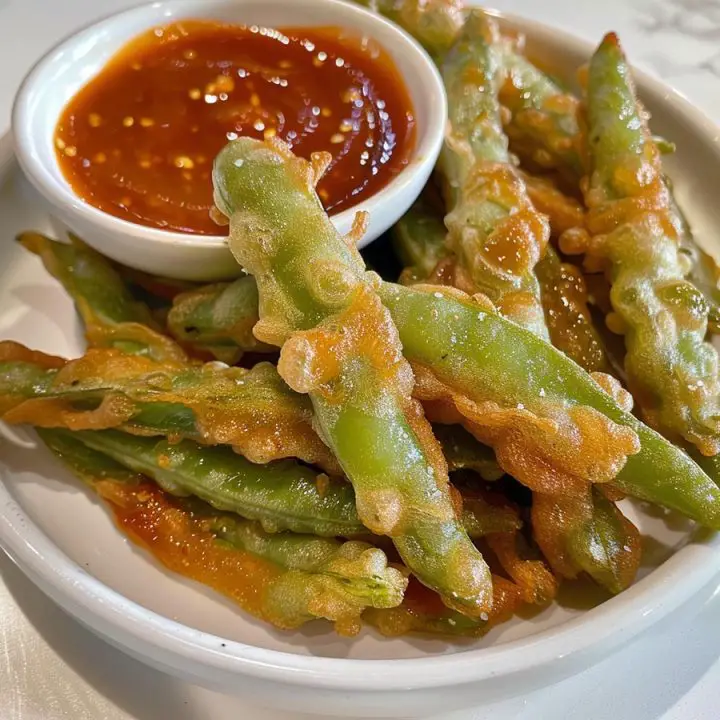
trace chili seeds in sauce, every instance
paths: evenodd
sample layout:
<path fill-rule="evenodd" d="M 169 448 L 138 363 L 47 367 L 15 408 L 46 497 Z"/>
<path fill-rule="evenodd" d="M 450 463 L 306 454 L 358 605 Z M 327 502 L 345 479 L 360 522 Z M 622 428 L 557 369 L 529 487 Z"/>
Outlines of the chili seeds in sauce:
<path fill-rule="evenodd" d="M 62 172 L 78 196 L 109 214 L 142 225 L 187 233 L 214 234 L 226 233 L 211 220 L 209 212 L 213 204 L 211 171 L 214 157 L 228 141 L 244 135 L 260 138 L 281 137 L 302 157 L 325 149 L 334 159 L 317 188 L 322 203 L 331 214 L 349 208 L 383 188 L 407 163 L 414 144 L 415 120 L 409 95 L 389 56 L 376 42 L 349 34 L 340 28 L 287 28 L 282 30 L 221 24 L 207 21 L 185 21 L 149 31 L 129 43 L 66 106 L 56 128 L 55 145 Z"/>

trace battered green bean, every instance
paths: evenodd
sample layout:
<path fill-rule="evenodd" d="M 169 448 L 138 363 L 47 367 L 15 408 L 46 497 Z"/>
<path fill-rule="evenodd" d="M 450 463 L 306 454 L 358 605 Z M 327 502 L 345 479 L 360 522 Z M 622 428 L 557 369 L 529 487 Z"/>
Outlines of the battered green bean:
<path fill-rule="evenodd" d="M 627 588 L 635 578 L 641 559 L 641 541 L 639 531 L 605 495 L 596 485 L 585 497 L 536 496 L 532 508 L 533 534 L 554 571 L 564 577 L 574 578 L 581 572 L 585 572 L 597 582 L 616 594 Z"/>
<path fill-rule="evenodd" d="M 553 247 L 549 246 L 543 258 L 537 265 L 535 269 L 540 285 L 543 306 L 552 344 L 589 372 L 609 372 L 610 368 L 602 341 L 593 324 L 587 301 L 587 293 L 582 275 L 579 269 L 572 265 L 561 261 Z"/>
<path fill-rule="evenodd" d="M 309 463 L 318 464 L 332 474 L 339 474 L 338 464 L 312 428 L 313 412 L 307 399 L 291 391 L 278 375 L 275 366 L 263 362 L 248 370 L 214 364 L 194 365 L 158 363 L 147 357 L 134 356 L 107 349 L 90 349 L 84 357 L 67 362 L 30 351 L 14 343 L 2 342 L 0 346 L 0 411 L 7 422 L 49 427 L 65 427 L 76 430 L 117 428 L 140 435 L 168 435 L 174 438 L 186 438 L 207 444 L 227 444 L 252 461 L 261 463 L 285 457 L 297 457 Z"/>
<path fill-rule="evenodd" d="M 659 152 L 648 131 L 645 117 L 637 104 L 630 69 L 614 34 L 606 37 L 591 60 L 588 82 L 589 141 L 592 169 L 585 199 L 590 209 L 587 226 L 594 236 L 586 252 L 611 263 L 611 302 L 624 334 L 627 351 L 625 362 L 628 383 L 647 422 L 674 441 L 688 441 L 709 457 L 720 452 L 720 382 L 717 351 L 706 340 L 709 306 L 697 288 L 685 279 L 686 267 L 680 256 L 676 221 L 662 172 Z"/>
<path fill-rule="evenodd" d="M 492 449 L 480 443 L 460 425 L 435 425 L 432 430 L 441 445 L 450 470 L 452 471 L 465 469 L 477 472 L 483 480 L 491 482 L 500 478 L 504 473 L 497 463 Z"/>
<path fill-rule="evenodd" d="M 308 467 L 290 460 L 283 460 L 264 465 L 249 462 L 226 447 L 204 447 L 187 440 L 175 444 L 163 439 L 134 436 L 111 430 L 74 432 L 73 436 L 90 448 L 100 452 L 132 470 L 153 479 L 165 491 L 176 496 L 196 495 L 217 510 L 233 512 L 247 519 L 259 521 L 266 532 L 290 531 L 326 537 L 360 535 L 367 532 L 355 513 L 353 488 L 347 483 L 331 480 Z"/>
<path fill-rule="evenodd" d="M 466 291 L 484 293 L 496 304 L 502 313 L 548 339 L 534 267 L 544 254 L 549 236 L 547 219 L 537 213 L 528 196 L 524 181 L 511 161 L 502 127 L 498 93 L 502 78 L 499 34 L 495 23 L 480 11 L 469 12 L 462 31 L 443 63 L 443 75 L 448 96 L 449 125 L 440 165 L 442 169 L 450 211 L 444 220 L 448 230 L 447 245 L 457 258 L 455 286 Z"/>
<path fill-rule="evenodd" d="M 563 89 L 522 55 L 514 51 L 511 44 L 506 42 L 502 60 L 506 75 L 500 94 L 500 101 L 510 112 L 509 121 L 504 125 L 515 153 L 543 168 L 558 169 L 567 173 L 572 180 L 578 178 L 584 173 L 581 151 L 582 139 L 577 117 L 580 100 Z"/>
<path fill-rule="evenodd" d="M 205 286 L 182 293 L 175 297 L 167 319 L 168 329 L 175 339 L 184 344 L 210 353 L 218 359 L 232 365 L 239 360 L 243 351 L 269 352 L 275 349 L 258 341 L 251 332 L 256 319 L 258 299 L 256 281 L 247 275 L 233 282 Z M 254 314 L 247 315 L 246 308 L 254 308 Z"/>
<path fill-rule="evenodd" d="M 421 199 L 397 222 L 392 231 L 393 247 L 405 269 L 401 277 L 401 282 L 410 284 L 427 280 L 433 273 L 440 261 L 448 255 L 445 245 L 446 230 L 441 218 L 436 215 Z"/>
<path fill-rule="evenodd" d="M 703 250 L 696 242 L 687 219 L 679 207 L 672 193 L 670 181 L 666 176 L 666 183 L 670 192 L 669 200 L 672 214 L 676 220 L 679 232 L 680 251 L 690 265 L 687 279 L 695 285 L 703 294 L 708 304 L 708 325 L 709 331 L 716 334 L 720 332 L 720 268 L 713 256 Z"/>
<path fill-rule="evenodd" d="M 297 627 L 317 617 L 343 621 L 347 635 L 360 629 L 360 616 L 366 608 L 393 608 L 401 603 L 407 582 L 401 571 L 387 565 L 387 559 L 382 551 L 364 542 L 339 540 L 286 533 L 268 534 L 261 531 L 257 525 L 233 518 L 224 517 L 209 524 L 219 538 L 233 548 L 241 549 L 275 564 L 284 571 L 265 591 L 263 599 L 263 611 L 270 621 L 282 627 Z M 354 627 L 346 627 L 354 619 Z"/>
<path fill-rule="evenodd" d="M 200 501 L 170 503 L 161 493 L 112 459 L 81 442 L 75 434 L 64 431 L 41 430 L 41 439 L 78 476 L 93 487 L 114 508 L 119 525 L 144 545 L 170 569 L 216 588 L 236 601 L 246 610 L 282 628 L 292 629 L 318 617 L 334 621 L 339 632 L 352 635 L 359 631 L 361 614 L 367 607 L 392 608 L 401 603 L 408 582 L 401 571 L 389 566 L 384 552 L 364 542 L 339 540 L 289 533 L 266 533 L 256 523 L 219 513 Z M 138 531 L 138 517 L 146 533 Z"/>
<path fill-rule="evenodd" d="M 59 281 L 71 297 L 84 323 L 88 344 L 92 347 L 109 347 L 137 355 L 146 355 L 160 361 L 185 362 L 187 358 L 182 350 L 168 338 L 160 333 L 147 307 L 134 299 L 118 274 L 107 259 L 87 246 L 75 236 L 70 236 L 70 243 L 59 242 L 35 232 L 24 232 L 17 239 L 27 249 L 40 257 L 47 271 Z"/>
<path fill-rule="evenodd" d="M 312 165 L 294 156 L 283 143 L 244 138 L 228 144 L 214 162 L 215 203 L 230 220 L 230 247 L 241 265 L 257 278 L 261 317 L 253 332 L 260 340 L 282 347 L 278 371 L 295 391 L 310 394 L 319 431 L 354 486 L 359 517 L 370 530 L 391 537 L 405 563 L 421 581 L 438 592 L 448 606 L 475 617 L 488 609 L 492 600 L 489 569 L 456 518 L 448 489 L 446 461 L 418 404 L 411 397 L 413 375 L 402 355 L 396 330 L 377 296 L 379 277 L 366 273 L 353 243 L 363 228 L 357 224 L 352 238 L 342 239 L 330 222 L 313 188 L 330 158 L 325 153 L 314 156 Z"/>
<path fill-rule="evenodd" d="M 459 0 L 354 0 L 359 4 L 366 6 L 390 19 L 402 27 L 417 40 L 436 61 L 441 61 L 452 45 L 463 23 L 464 15 L 464 3 Z"/>

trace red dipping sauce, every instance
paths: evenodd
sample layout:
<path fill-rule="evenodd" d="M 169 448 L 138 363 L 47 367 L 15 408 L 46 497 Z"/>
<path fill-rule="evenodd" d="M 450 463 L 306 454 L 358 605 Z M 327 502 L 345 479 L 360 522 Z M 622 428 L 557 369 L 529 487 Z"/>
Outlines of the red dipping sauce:
<path fill-rule="evenodd" d="M 211 173 L 213 159 L 227 141 L 246 134 L 258 138 L 280 136 L 302 157 L 322 150 L 332 153 L 333 161 L 317 189 L 324 206 L 332 214 L 353 206 L 383 188 L 407 165 L 415 140 L 415 120 L 408 92 L 390 57 L 375 41 L 359 38 L 340 28 L 286 28 L 281 30 L 188 20 L 148 31 L 128 44 L 69 102 L 57 124 L 55 142 L 61 170 L 76 194 L 90 204 L 110 214 L 138 224 L 180 232 L 217 235 L 223 232 L 208 215 L 213 204 Z"/>

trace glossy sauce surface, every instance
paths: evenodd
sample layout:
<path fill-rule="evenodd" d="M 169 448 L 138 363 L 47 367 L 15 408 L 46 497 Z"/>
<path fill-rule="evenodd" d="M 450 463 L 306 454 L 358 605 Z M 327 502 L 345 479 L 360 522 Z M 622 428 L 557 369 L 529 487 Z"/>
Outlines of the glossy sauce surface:
<path fill-rule="evenodd" d="M 143 225 L 188 233 L 225 234 L 208 216 L 212 203 L 211 169 L 214 157 L 228 140 L 244 135 L 260 138 L 278 135 L 301 156 L 324 150 L 332 153 L 333 161 L 317 189 L 325 208 L 332 213 L 351 207 L 384 187 L 407 163 L 414 144 L 415 120 L 409 95 L 388 54 L 374 41 L 355 36 L 339 28 L 287 28 L 282 30 L 221 24 L 204 21 L 187 21 L 148 31 L 128 44 L 70 102 L 59 119 L 54 140 L 62 172 L 78 196 L 107 213 Z"/>

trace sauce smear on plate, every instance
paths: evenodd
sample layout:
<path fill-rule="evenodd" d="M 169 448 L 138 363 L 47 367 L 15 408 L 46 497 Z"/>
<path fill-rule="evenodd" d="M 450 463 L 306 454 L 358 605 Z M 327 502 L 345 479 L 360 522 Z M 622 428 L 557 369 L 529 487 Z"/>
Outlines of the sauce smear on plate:
<path fill-rule="evenodd" d="M 79 197 L 107 213 L 138 224 L 181 232 L 216 235 L 225 232 L 208 215 L 213 203 L 211 173 L 213 159 L 227 141 L 243 135 L 260 138 L 278 135 L 303 157 L 325 149 L 334 159 L 317 190 L 326 210 L 339 213 L 382 189 L 407 163 L 414 144 L 415 122 L 410 97 L 390 57 L 375 41 L 358 37 L 338 28 L 287 28 L 280 30 L 254 26 L 237 26 L 205 21 L 186 21 L 150 30 L 127 45 L 67 105 L 56 127 L 55 144 L 62 172 Z"/>

